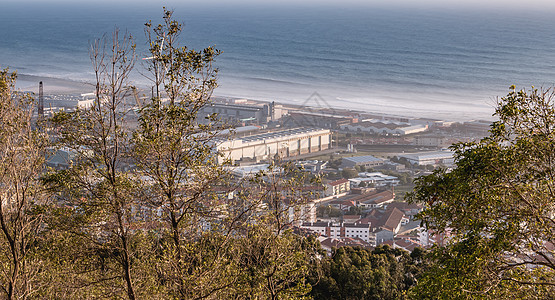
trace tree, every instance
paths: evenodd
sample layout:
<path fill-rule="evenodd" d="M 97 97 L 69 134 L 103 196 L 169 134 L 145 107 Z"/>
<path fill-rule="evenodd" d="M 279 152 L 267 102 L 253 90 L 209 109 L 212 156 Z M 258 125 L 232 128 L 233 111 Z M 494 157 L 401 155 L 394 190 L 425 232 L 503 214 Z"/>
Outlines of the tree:
<path fill-rule="evenodd" d="M 341 174 L 343 177 L 348 179 L 353 178 L 358 176 L 358 171 L 352 168 L 344 168 L 341 173 Z"/>
<path fill-rule="evenodd" d="M 304 238 L 296 235 L 289 229 L 277 235 L 270 227 L 257 224 L 250 227 L 248 233 L 243 237 L 236 240 L 239 273 L 239 279 L 229 298 L 252 299 L 301 299 L 310 292 L 311 286 L 307 280 L 310 264 L 317 259 L 317 241 L 313 238 Z"/>
<path fill-rule="evenodd" d="M 310 281 L 313 286 L 311 294 L 315 299 L 408 299 L 407 292 L 416 282 L 426 267 L 426 263 L 423 252 L 418 248 L 414 250 L 414 255 L 399 249 L 394 249 L 386 245 L 382 245 L 373 250 L 356 247 L 345 246 L 333 250 L 331 257 L 326 257 L 322 259 L 321 265 L 315 265 Z"/>
<path fill-rule="evenodd" d="M 12 93 L 14 77 L 3 71 L 0 78 L 0 138 L 0 183 L 3 189 L 0 200 L 0 286 L 7 298 L 85 299 L 94 298 L 222 299 L 229 298 L 265 298 L 278 299 L 307 297 L 311 287 L 307 280 L 310 264 L 318 261 L 317 241 L 312 237 L 306 238 L 294 234 L 292 228 L 307 207 L 300 208 L 313 194 L 312 186 L 306 190 L 304 185 L 319 183 L 317 179 L 291 164 L 272 163 L 269 170 L 249 179 L 231 181 L 226 165 L 218 163 L 219 154 L 215 149 L 219 132 L 224 128 L 214 115 L 199 121 L 198 112 L 208 103 L 216 83 L 216 70 L 212 64 L 219 51 L 209 47 L 200 52 L 179 46 L 178 38 L 182 25 L 172 19 L 172 12 L 165 10 L 163 24 L 156 26 L 146 23 L 151 53 L 149 67 L 157 93 L 138 110 L 127 107 L 125 100 L 134 89 L 129 83 L 129 75 L 134 66 L 135 55 L 133 40 L 128 34 L 122 38 L 116 29 L 110 44 L 104 39 L 96 40 L 91 48 L 91 58 L 96 79 L 95 101 L 91 108 L 61 111 L 35 129 L 31 125 L 31 99 Z M 67 169 L 45 169 L 46 146 L 55 141 L 51 148 L 69 153 Z M 130 119 L 138 122 L 134 129 L 126 122 Z"/>
<path fill-rule="evenodd" d="M 3 299 L 22 299 L 34 296 L 41 283 L 36 279 L 41 271 L 43 258 L 39 255 L 40 234 L 42 225 L 43 211 L 42 206 L 46 205 L 50 200 L 49 196 L 41 182 L 40 178 L 44 170 L 44 164 L 47 153 L 48 140 L 45 132 L 36 127 L 32 118 L 34 105 L 31 96 L 14 93 L 16 74 L 5 70 L 0 71 L 0 141 L 0 190 L 0 294 Z"/>
<path fill-rule="evenodd" d="M 50 248 L 56 251 L 65 247 L 70 249 L 57 254 L 50 251 L 50 267 L 57 270 L 49 279 L 56 284 L 40 294 L 46 298 L 124 297 L 130 299 L 149 297 L 186 299 L 244 297 L 281 298 L 293 295 L 304 296 L 310 288 L 304 279 L 308 271 L 307 262 L 315 257 L 309 242 L 292 234 L 289 229 L 298 212 L 296 205 L 303 203 L 310 193 L 302 189 L 304 184 L 315 181 L 293 165 L 273 164 L 268 173 L 258 174 L 255 178 L 232 182 L 225 164 L 218 164 L 219 153 L 215 150 L 218 134 L 224 127 L 214 115 L 200 121 L 197 114 L 207 104 L 216 85 L 216 69 L 211 65 L 220 52 L 210 47 L 199 52 L 179 45 L 180 24 L 172 19 L 172 12 L 165 10 L 163 23 L 154 27 L 149 21 L 146 26 L 151 56 L 147 61 L 147 67 L 152 73 L 156 94 L 138 110 L 129 110 L 124 101 L 133 88 L 128 82 L 134 59 L 132 40 L 127 36 L 121 41 L 115 33 L 111 46 L 101 41 L 94 44 L 91 54 L 97 81 L 95 105 L 90 108 L 56 114 L 52 120 L 59 145 L 76 154 L 68 169 L 50 173 L 44 180 L 55 190 L 62 205 L 51 207 L 48 223 Z M 126 121 L 136 113 L 137 128 L 130 128 Z M 59 274 L 64 269 L 67 279 Z"/>
<path fill-rule="evenodd" d="M 58 132 L 58 144 L 77 155 L 71 163 L 69 169 L 60 171 L 51 176 L 59 191 L 64 195 L 63 199 L 70 207 L 56 226 L 69 232 L 74 235 L 84 237 L 82 249 L 75 249 L 75 257 L 85 258 L 77 262 L 95 276 L 82 277 L 80 285 L 94 285 L 101 290 L 100 295 L 114 295 L 126 294 L 128 299 L 134 299 L 138 296 L 135 286 L 139 280 L 135 278 L 134 262 L 138 261 L 135 252 L 137 246 L 134 228 L 139 227 L 135 212 L 139 210 L 142 204 L 137 200 L 141 198 L 137 177 L 127 171 L 130 164 L 130 133 L 128 113 L 124 102 L 131 92 L 129 81 L 129 75 L 134 66 L 135 56 L 135 47 L 132 37 L 126 33 L 122 38 L 116 28 L 109 44 L 105 38 L 96 40 L 91 46 L 90 55 L 96 81 L 95 98 L 94 105 L 89 109 L 58 113 L 51 120 Z M 83 255 L 83 251 L 89 251 L 89 255 Z M 76 270 L 77 275 L 83 271 Z"/>
<path fill-rule="evenodd" d="M 306 212 L 303 206 L 313 197 L 311 190 L 302 189 L 306 183 L 315 184 L 319 183 L 318 179 L 299 168 L 293 163 L 282 163 L 275 160 L 266 171 L 262 171 L 251 178 L 240 182 L 236 203 L 240 205 L 239 212 L 232 222 L 236 224 L 231 229 L 235 237 L 232 241 L 238 272 L 237 280 L 226 298 L 296 299 L 305 297 L 310 290 L 310 286 L 306 279 L 309 273 L 309 266 L 311 262 L 318 259 L 317 242 L 313 237 L 302 237 L 293 232 L 292 225 L 301 222 Z"/>
<path fill-rule="evenodd" d="M 348 212 L 344 213 L 347 215 L 362 215 L 364 210 L 362 207 L 357 206 L 353 206 L 351 207 L 350 207 Z"/>
<path fill-rule="evenodd" d="M 343 215 L 343 213 L 340 209 L 333 207 L 330 205 L 322 205 L 317 207 L 317 216 L 323 218 L 328 217 L 332 218 L 333 217 L 339 217 Z"/>
<path fill-rule="evenodd" d="M 134 131 L 132 142 L 133 159 L 136 163 L 137 170 L 146 181 L 144 187 L 147 191 L 149 204 L 162 210 L 162 256 L 166 261 L 160 264 L 162 279 L 173 296 L 182 298 L 199 297 L 206 297 L 222 287 L 203 285 L 199 282 L 211 283 L 206 277 L 216 274 L 205 268 L 198 272 L 189 272 L 186 250 L 203 235 L 202 224 L 209 224 L 219 213 L 215 208 L 219 207 L 218 199 L 213 190 L 213 186 L 226 186 L 228 173 L 218 161 L 218 153 L 213 150 L 218 132 L 225 127 L 213 115 L 206 120 L 199 120 L 198 115 L 201 109 L 210 103 L 213 90 L 217 86 L 216 77 L 218 70 L 213 67 L 213 62 L 220 52 L 212 47 L 199 51 L 180 45 L 179 36 L 183 26 L 172 18 L 173 11 L 164 9 L 163 23 L 158 25 L 147 22 L 145 30 L 150 48 L 151 57 L 147 62 L 147 68 L 151 73 L 156 93 L 140 113 L 138 129 Z M 218 251 L 219 255 L 211 256 L 214 260 L 209 264 L 216 266 L 219 259 L 225 257 Z M 224 244 L 230 240 L 225 238 L 220 241 Z M 218 249 L 226 249 L 225 245 L 220 245 Z"/>
<path fill-rule="evenodd" d="M 490 135 L 476 142 L 454 144 L 456 167 L 451 171 L 441 169 L 428 176 L 417 178 L 414 192 L 408 194 L 409 201 L 423 203 L 426 208 L 419 216 L 428 230 L 450 234 L 450 243 L 445 247 L 437 247 L 434 253 L 436 268 L 421 283 L 416 291 L 421 297 L 444 298 L 494 297 L 553 298 L 555 294 L 555 203 L 555 95 L 552 89 L 542 90 L 516 91 L 513 85 L 509 94 L 499 100 L 495 115 L 500 119 L 491 125 Z"/>

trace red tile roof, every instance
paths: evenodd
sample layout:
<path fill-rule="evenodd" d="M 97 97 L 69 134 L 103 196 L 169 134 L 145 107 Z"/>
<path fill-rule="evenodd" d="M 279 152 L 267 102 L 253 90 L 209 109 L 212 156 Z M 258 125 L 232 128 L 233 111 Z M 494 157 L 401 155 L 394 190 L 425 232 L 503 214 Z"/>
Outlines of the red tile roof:
<path fill-rule="evenodd" d="M 412 241 L 406 240 L 396 240 L 394 243 L 395 245 L 408 251 L 412 251 L 417 247 L 423 247 L 420 244 Z"/>
<path fill-rule="evenodd" d="M 386 215 L 389 214 L 383 226 L 385 228 L 394 231 L 397 227 L 401 221 L 404 216 L 404 213 L 398 209 L 394 208 L 388 212 L 386 212 Z"/>
<path fill-rule="evenodd" d="M 348 182 L 350 182 L 348 181 L 350 180 L 342 178 L 344 179 L 341 179 L 328 183 L 328 185 L 333 186 L 334 186 L 347 183 Z"/>
<path fill-rule="evenodd" d="M 387 208 L 389 210 L 394 208 L 398 208 L 398 209 L 403 211 L 410 210 L 421 210 L 422 208 L 422 206 L 417 204 L 412 203 L 412 204 L 405 202 L 394 202 L 390 204 L 389 204 Z"/>

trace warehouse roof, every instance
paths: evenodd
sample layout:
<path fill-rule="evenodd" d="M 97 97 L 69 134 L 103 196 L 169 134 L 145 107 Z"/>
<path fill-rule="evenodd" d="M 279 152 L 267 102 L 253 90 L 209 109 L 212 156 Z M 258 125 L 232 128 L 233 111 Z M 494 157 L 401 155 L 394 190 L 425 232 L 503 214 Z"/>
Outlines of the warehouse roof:
<path fill-rule="evenodd" d="M 399 157 L 403 157 L 408 159 L 419 160 L 426 160 L 441 159 L 452 158 L 453 156 L 453 152 L 451 151 L 435 151 L 431 152 L 412 153 L 408 154 L 400 154 Z"/>
<path fill-rule="evenodd" d="M 268 139 L 294 135 L 301 134 L 313 133 L 318 132 L 323 130 L 324 129 L 301 128 L 296 128 L 292 129 L 282 130 L 278 131 L 252 135 L 240 138 L 243 142 L 250 142 L 260 140 L 266 140 Z"/>
<path fill-rule="evenodd" d="M 345 160 L 356 163 L 373 162 L 379 162 L 383 161 L 383 160 L 370 155 L 365 155 L 367 156 L 346 157 L 344 157 L 343 160 Z"/>

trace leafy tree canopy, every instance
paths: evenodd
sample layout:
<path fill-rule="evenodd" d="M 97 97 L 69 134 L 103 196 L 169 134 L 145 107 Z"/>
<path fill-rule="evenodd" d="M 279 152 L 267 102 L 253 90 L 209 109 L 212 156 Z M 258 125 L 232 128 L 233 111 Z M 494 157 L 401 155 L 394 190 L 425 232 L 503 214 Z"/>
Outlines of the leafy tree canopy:
<path fill-rule="evenodd" d="M 416 283 L 417 279 L 425 268 L 424 253 L 419 249 L 410 254 L 404 250 L 394 249 L 386 245 L 382 245 L 373 250 L 356 247 L 345 246 L 334 250 L 331 257 L 325 257 L 317 270 L 321 273 L 314 272 L 311 278 L 313 286 L 311 294 L 315 299 L 407 299 L 407 290 Z"/>
<path fill-rule="evenodd" d="M 490 135 L 478 141 L 454 145 L 456 167 L 451 171 L 441 169 L 428 176 L 417 179 L 415 190 L 407 196 L 410 201 L 423 203 L 427 207 L 419 216 L 427 228 L 450 236 L 448 246 L 436 249 L 434 256 L 437 262 L 435 270 L 424 279 L 416 290 L 416 294 L 423 298 L 487 298 L 496 297 L 551 298 L 555 296 L 555 200 L 555 94 L 553 90 L 516 90 L 513 85 L 509 94 L 499 100 L 495 115 L 500 119 L 491 125 Z"/>

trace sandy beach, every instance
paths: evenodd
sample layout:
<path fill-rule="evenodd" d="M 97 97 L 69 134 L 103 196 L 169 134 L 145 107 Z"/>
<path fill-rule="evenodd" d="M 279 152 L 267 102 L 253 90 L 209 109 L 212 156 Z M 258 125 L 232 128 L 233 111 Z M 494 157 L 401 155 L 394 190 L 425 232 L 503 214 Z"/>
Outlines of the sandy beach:
<path fill-rule="evenodd" d="M 39 76 L 22 74 L 18 74 L 16 85 L 16 89 L 25 92 L 33 92 L 38 94 L 39 82 L 42 81 L 43 85 L 44 94 L 71 94 L 93 92 L 95 88 L 93 84 L 69 80 L 56 78 Z"/>

